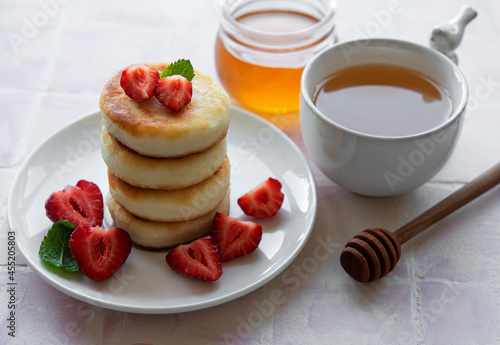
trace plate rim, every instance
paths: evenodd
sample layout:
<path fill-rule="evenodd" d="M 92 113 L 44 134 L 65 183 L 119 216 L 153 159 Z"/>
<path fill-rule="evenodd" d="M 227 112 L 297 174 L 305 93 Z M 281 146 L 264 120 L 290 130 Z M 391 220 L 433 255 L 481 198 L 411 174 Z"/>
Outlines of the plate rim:
<path fill-rule="evenodd" d="M 97 298 L 70 288 L 52 277 L 44 267 L 33 262 L 24 251 L 27 249 L 18 245 L 18 236 L 19 230 L 14 218 L 12 201 L 17 191 L 15 187 L 24 176 L 28 165 L 47 144 L 50 140 L 79 123 L 91 118 L 101 116 L 100 110 L 88 112 L 57 129 L 28 154 L 19 167 L 12 182 L 7 200 L 7 215 L 9 227 L 9 231 L 14 231 L 16 238 L 16 246 L 29 267 L 36 275 L 47 283 L 61 292 L 76 299 L 99 307 L 122 312 L 148 314 L 167 314 L 201 310 L 223 304 L 241 297 L 265 285 L 282 273 L 297 257 L 303 249 L 309 239 L 315 224 L 317 216 L 317 191 L 315 179 L 311 169 L 304 155 L 298 146 L 290 137 L 274 124 L 247 110 L 231 105 L 230 111 L 240 113 L 240 116 L 247 116 L 278 133 L 296 153 L 307 174 L 307 179 L 310 184 L 311 194 L 311 205 L 310 209 L 311 219 L 302 239 L 290 254 L 273 272 L 254 282 L 229 294 L 193 304 L 185 304 L 174 307 L 143 307 L 127 305 Z"/>

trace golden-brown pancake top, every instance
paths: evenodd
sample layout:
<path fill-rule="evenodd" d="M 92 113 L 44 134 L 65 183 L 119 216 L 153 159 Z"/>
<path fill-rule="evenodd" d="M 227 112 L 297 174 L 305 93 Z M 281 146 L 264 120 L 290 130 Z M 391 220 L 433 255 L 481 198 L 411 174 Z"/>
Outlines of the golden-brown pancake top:
<path fill-rule="evenodd" d="M 229 97 L 223 88 L 210 77 L 197 70 L 192 81 L 193 91 L 191 102 L 179 111 L 172 111 L 160 103 L 154 96 L 147 100 L 137 101 L 130 98 L 125 94 L 120 84 L 122 69 L 114 74 L 104 87 L 100 96 L 99 105 L 105 119 L 104 123 L 113 124 L 107 127 L 108 131 L 129 147 L 127 138 L 147 141 L 153 139 L 154 143 L 146 143 L 146 146 L 153 146 L 157 144 L 167 144 L 188 138 L 193 139 L 200 137 L 199 143 L 192 142 L 193 148 L 187 146 L 187 150 L 193 152 L 205 149 L 224 137 L 229 123 L 230 109 L 230 102 Z M 165 63 L 145 63 L 160 72 L 169 65 Z M 140 142 L 132 144 L 141 146 Z M 196 148 L 197 144 L 203 147 Z"/>

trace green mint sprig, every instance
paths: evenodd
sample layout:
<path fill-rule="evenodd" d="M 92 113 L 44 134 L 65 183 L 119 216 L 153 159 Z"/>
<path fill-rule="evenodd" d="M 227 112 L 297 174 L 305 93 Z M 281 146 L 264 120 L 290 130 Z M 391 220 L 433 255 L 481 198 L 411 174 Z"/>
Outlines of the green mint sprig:
<path fill-rule="evenodd" d="M 190 60 L 180 59 L 175 62 L 171 64 L 161 72 L 160 77 L 163 78 L 174 75 L 180 75 L 187 79 L 191 82 L 195 75 L 193 67 L 190 62 Z"/>
<path fill-rule="evenodd" d="M 69 221 L 59 221 L 53 225 L 44 238 L 39 249 L 39 255 L 42 260 L 48 264 L 62 269 L 66 271 L 75 272 L 81 271 L 76 261 L 71 252 L 69 245 L 70 236 L 76 228 Z"/>

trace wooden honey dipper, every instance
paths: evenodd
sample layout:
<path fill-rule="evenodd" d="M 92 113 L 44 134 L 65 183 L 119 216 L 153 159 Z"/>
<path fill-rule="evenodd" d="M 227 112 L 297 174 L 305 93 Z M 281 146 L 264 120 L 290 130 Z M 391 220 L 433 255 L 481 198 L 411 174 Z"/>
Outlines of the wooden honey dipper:
<path fill-rule="evenodd" d="M 470 182 L 425 212 L 392 233 L 384 229 L 378 228 L 372 228 L 362 231 L 347 243 L 340 256 L 340 262 L 345 271 L 354 279 L 360 282 L 372 282 L 385 276 L 394 269 L 401 256 L 401 246 L 410 239 L 453 212 L 476 198 L 500 183 L 500 162 L 498 164 Z"/>

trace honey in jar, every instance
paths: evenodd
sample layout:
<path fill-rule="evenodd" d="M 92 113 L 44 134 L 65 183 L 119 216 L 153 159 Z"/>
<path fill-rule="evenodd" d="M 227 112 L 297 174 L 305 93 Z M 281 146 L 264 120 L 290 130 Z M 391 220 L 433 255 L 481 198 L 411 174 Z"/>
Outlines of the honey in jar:
<path fill-rule="evenodd" d="M 316 53 L 334 42 L 334 34 L 333 9 L 330 1 L 300 1 L 288 2 L 285 9 L 283 2 L 270 0 L 256 1 L 227 1 L 220 1 L 221 26 L 216 43 L 216 65 L 219 79 L 232 98 L 246 107 L 261 112 L 279 114 L 295 112 L 299 110 L 300 80 L 303 69 L 308 60 Z"/>

